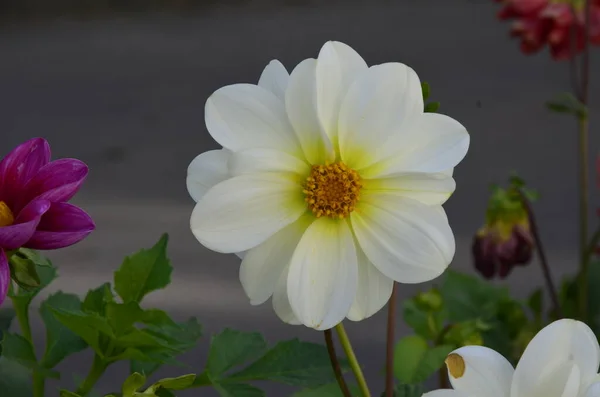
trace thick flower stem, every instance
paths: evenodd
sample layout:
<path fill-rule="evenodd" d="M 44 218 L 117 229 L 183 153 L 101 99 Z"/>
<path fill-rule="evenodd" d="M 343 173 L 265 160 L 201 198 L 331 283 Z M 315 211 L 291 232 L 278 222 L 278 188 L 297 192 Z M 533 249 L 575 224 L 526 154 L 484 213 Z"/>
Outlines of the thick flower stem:
<path fill-rule="evenodd" d="M 94 386 L 104 373 L 108 365 L 100 356 L 96 355 L 95 354 L 93 363 L 91 368 L 85 380 L 79 387 L 76 392 L 78 394 L 84 397 L 91 391 Z"/>
<path fill-rule="evenodd" d="M 339 323 L 335 328 L 342 346 L 349 361 L 352 370 L 354 374 L 358 384 L 360 390 L 363 397 L 371 397 L 371 395 L 364 376 L 361 369 L 352 347 L 350 341 L 342 323 Z"/>
<path fill-rule="evenodd" d="M 523 193 L 522 191 L 518 190 L 522 204 L 527 214 L 528 220 L 538 253 L 539 258 L 543 274 L 550 297 L 552 301 L 553 309 L 554 313 L 560 318 L 562 318 L 562 313 L 556 288 L 551 275 L 550 269 L 539 232 L 534 214 L 529 201 Z"/>
<path fill-rule="evenodd" d="M 324 335 L 328 352 L 332 366 L 336 379 L 344 397 L 353 397 L 346 383 L 342 373 L 340 364 L 335 350 L 335 346 L 333 340 L 331 329 L 329 329 L 324 331 Z"/>
<path fill-rule="evenodd" d="M 386 340 L 386 376 L 385 397 L 393 397 L 394 393 L 394 382 L 393 373 L 394 359 L 393 355 L 395 336 L 395 329 L 397 290 L 397 283 L 394 282 L 391 296 L 388 305 L 387 331 Z"/>

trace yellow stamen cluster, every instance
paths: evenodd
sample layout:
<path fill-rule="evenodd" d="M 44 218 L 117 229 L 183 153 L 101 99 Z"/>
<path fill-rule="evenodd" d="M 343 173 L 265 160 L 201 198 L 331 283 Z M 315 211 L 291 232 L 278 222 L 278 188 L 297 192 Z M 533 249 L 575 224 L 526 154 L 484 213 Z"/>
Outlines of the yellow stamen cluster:
<path fill-rule="evenodd" d="M 8 206 L 4 201 L 0 201 L 0 227 L 9 226 L 13 224 L 14 222 L 14 216 L 11 210 Z"/>
<path fill-rule="evenodd" d="M 359 197 L 360 190 L 362 186 L 360 178 L 357 172 L 349 168 L 342 161 L 337 163 L 321 165 L 313 165 L 310 174 L 307 178 L 303 190 L 308 207 L 317 217 L 325 216 L 342 219 L 346 217 L 354 210 Z"/>

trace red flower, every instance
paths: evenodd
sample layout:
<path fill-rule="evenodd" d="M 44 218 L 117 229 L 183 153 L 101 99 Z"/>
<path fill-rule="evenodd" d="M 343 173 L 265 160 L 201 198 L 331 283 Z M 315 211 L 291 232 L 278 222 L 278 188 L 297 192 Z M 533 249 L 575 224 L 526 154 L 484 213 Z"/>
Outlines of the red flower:
<path fill-rule="evenodd" d="M 582 6 L 574 7 L 569 1 L 529 0 L 500 0 L 504 5 L 497 17 L 504 20 L 512 19 L 511 36 L 520 38 L 522 52 L 529 54 L 536 52 L 548 44 L 552 57 L 557 60 L 569 59 L 584 48 L 585 24 L 584 10 Z M 600 45 L 600 0 L 592 0 L 590 16 L 590 40 L 592 44 Z"/>

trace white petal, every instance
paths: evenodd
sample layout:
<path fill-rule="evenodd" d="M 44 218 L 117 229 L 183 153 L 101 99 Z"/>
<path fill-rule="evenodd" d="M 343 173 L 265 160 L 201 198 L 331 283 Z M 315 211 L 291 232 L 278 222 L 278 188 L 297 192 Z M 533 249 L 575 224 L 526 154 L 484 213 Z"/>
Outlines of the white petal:
<path fill-rule="evenodd" d="M 250 148 L 270 148 L 292 153 L 297 153 L 299 148 L 292 129 L 286 116 L 284 103 L 271 92 L 261 87 L 250 84 L 236 84 L 221 88 L 211 95 L 205 105 L 205 119 L 208 130 L 212 137 L 224 147 L 234 151 Z"/>
<path fill-rule="evenodd" d="M 408 132 L 404 128 L 423 113 L 423 103 L 421 86 L 418 76 L 410 67 L 399 63 L 388 63 L 371 67 L 358 78 L 351 86 L 341 106 L 339 118 L 339 144 L 341 157 L 351 168 L 360 169 L 370 165 L 390 154 L 386 144 L 393 135 L 405 136 Z"/>
<path fill-rule="evenodd" d="M 449 389 L 440 389 L 429 392 L 423 394 L 422 397 L 481 397 L 479 396 L 470 396 L 464 393 L 455 390 Z"/>
<path fill-rule="evenodd" d="M 347 222 L 323 217 L 313 222 L 301 239 L 292 257 L 287 284 L 288 296 L 295 315 L 306 326 L 320 330 L 329 329 L 341 322 L 348 313 L 357 291 L 357 256 L 352 234 Z"/>
<path fill-rule="evenodd" d="M 278 173 L 268 173 L 237 176 L 220 183 L 209 190 L 203 198 L 196 204 L 191 219 L 191 228 L 194 235 L 203 245 L 212 250 L 223 253 L 233 253 L 250 249 L 258 245 L 283 228 L 296 220 L 307 210 L 301 192 L 301 187 L 288 174 Z"/>
<path fill-rule="evenodd" d="M 258 86 L 265 88 L 274 94 L 284 102 L 285 94 L 289 79 L 289 74 L 283 64 L 277 60 L 272 60 L 264 69 L 259 79 Z"/>
<path fill-rule="evenodd" d="M 454 351 L 449 355 L 446 361 L 448 369 L 448 375 L 454 389 L 471 396 L 494 397 L 510 397 L 510 389 L 514 370 L 512 366 L 504 356 L 489 348 L 481 346 L 465 346 Z"/>
<path fill-rule="evenodd" d="M 456 184 L 453 178 L 446 173 L 418 173 L 405 173 L 393 174 L 383 178 L 363 180 L 363 189 L 375 192 L 383 192 L 413 199 L 428 205 L 441 205 L 448 199 L 455 190 Z"/>
<path fill-rule="evenodd" d="M 445 115 L 434 113 L 424 113 L 407 128 L 411 132 L 405 136 L 400 135 L 396 136 L 386 144 L 386 148 L 389 152 L 387 158 L 362 171 L 361 175 L 367 178 L 372 177 L 380 177 L 391 174 L 406 172 L 448 172 L 464 158 L 468 150 L 470 137 L 464 126 L 457 121 Z"/>
<path fill-rule="evenodd" d="M 287 282 L 289 271 L 289 266 L 286 266 L 275 286 L 272 301 L 273 308 L 278 317 L 285 323 L 293 325 L 300 325 L 301 323 L 295 315 L 290 304 L 287 289 Z"/>
<path fill-rule="evenodd" d="M 576 365 L 582 379 L 590 379 L 597 373 L 600 362 L 600 348 L 593 332 L 587 325 L 579 321 L 564 319 L 551 323 L 539 332 L 528 345 L 516 368 L 510 397 L 531 397 L 537 394 L 541 386 L 551 380 L 555 389 L 561 391 L 566 387 L 564 383 L 573 371 L 572 366 Z M 556 382 L 564 382 L 561 386 Z"/>
<path fill-rule="evenodd" d="M 350 86 L 362 72 L 365 72 L 368 68 L 367 64 L 359 54 L 349 46 L 341 42 L 329 41 L 322 47 L 317 60 L 316 73 L 318 114 L 325 131 L 332 141 L 335 142 L 338 128 L 338 120 L 341 104 Z"/>
<path fill-rule="evenodd" d="M 202 153 L 195 158 L 190 164 L 187 171 L 187 177 L 186 181 L 188 192 L 193 199 L 196 202 L 213 186 L 223 181 L 229 177 L 228 167 L 228 163 L 231 152 L 225 149 L 220 150 L 213 150 Z"/>
<path fill-rule="evenodd" d="M 369 194 L 362 197 L 359 206 L 351 215 L 352 224 L 358 243 L 369 259 L 382 273 L 396 281 L 403 283 L 418 283 L 431 280 L 439 276 L 446 268 L 452 260 L 455 252 L 455 240 L 447 220 L 439 206 L 427 206 L 415 200 L 387 194 Z"/>
<path fill-rule="evenodd" d="M 360 247 L 357 247 L 358 271 L 358 287 L 355 299 L 346 318 L 352 321 L 360 321 L 372 316 L 384 307 L 391 297 L 393 285 L 393 280 L 382 274 L 368 259 Z"/>
<path fill-rule="evenodd" d="M 229 163 L 229 172 L 233 176 L 261 172 L 289 172 L 299 174 L 304 179 L 310 172 L 310 166 L 303 160 L 281 151 L 270 149 L 260 149 L 248 149 L 233 153 L 230 158 Z"/>
<path fill-rule="evenodd" d="M 310 164 L 321 164 L 334 159 L 335 155 L 332 144 L 325 133 L 318 116 L 316 97 L 316 59 L 306 59 L 296 66 L 292 72 L 286 93 L 285 104 L 288 116 L 305 155 Z"/>
<path fill-rule="evenodd" d="M 243 260 L 240 269 L 240 280 L 245 292 L 250 299 L 252 305 L 258 305 L 263 303 L 270 298 L 283 271 L 289 264 L 293 253 L 300 239 L 310 222 L 307 218 L 311 220 L 315 218 L 308 216 L 304 217 L 282 229 L 264 242 L 256 247 L 248 251 Z"/>
<path fill-rule="evenodd" d="M 600 382 L 595 382 L 588 387 L 585 393 L 584 397 L 600 397 Z"/>
<path fill-rule="evenodd" d="M 248 251 L 243 251 L 239 252 L 236 252 L 235 254 L 238 258 L 243 259 L 244 259 L 245 256 Z"/>

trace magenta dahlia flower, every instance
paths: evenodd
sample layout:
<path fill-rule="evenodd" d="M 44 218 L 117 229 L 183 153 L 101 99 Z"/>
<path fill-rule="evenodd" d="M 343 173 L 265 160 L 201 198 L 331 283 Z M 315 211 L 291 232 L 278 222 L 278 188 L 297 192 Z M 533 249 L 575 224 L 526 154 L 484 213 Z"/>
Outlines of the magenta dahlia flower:
<path fill-rule="evenodd" d="M 34 138 L 16 147 L 0 161 L 0 305 L 5 299 L 11 279 L 7 253 L 22 247 L 43 250 L 56 249 L 72 245 L 84 239 L 95 227 L 93 220 L 85 211 L 66 202 L 75 195 L 87 176 L 88 168 L 84 162 L 74 159 L 61 159 L 50 162 L 50 147 L 47 141 L 41 138 Z"/>

